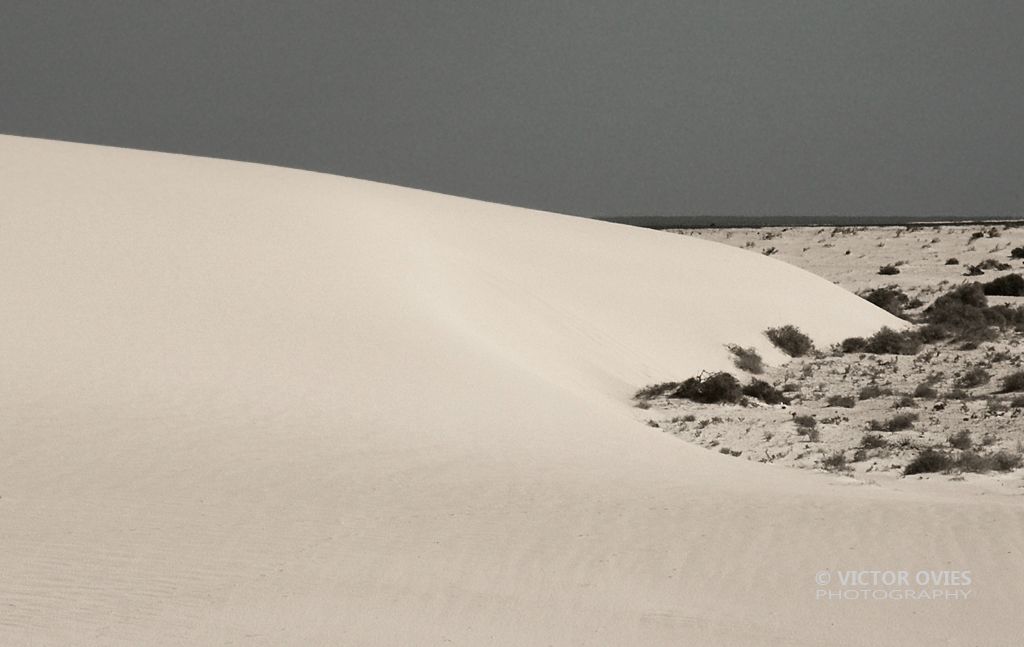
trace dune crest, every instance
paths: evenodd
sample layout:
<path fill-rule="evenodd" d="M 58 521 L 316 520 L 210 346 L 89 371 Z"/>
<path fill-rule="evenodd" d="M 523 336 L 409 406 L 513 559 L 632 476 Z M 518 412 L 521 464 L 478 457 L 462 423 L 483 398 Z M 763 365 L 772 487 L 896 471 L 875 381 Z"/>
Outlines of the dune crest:
<path fill-rule="evenodd" d="M 226 161 L 0 136 L 0 301 L 0 424 L 0 506 L 4 519 L 1 642 L 302 644 L 543 644 L 817 644 L 828 631 L 844 632 L 830 644 L 895 644 L 894 631 L 917 640 L 945 640 L 964 615 L 989 632 L 987 644 L 1011 644 L 1014 628 L 996 620 L 1022 602 L 1024 515 L 1007 501 L 957 501 L 830 487 L 828 478 L 731 461 L 643 429 L 629 412 L 629 395 L 644 384 L 732 366 L 725 344 L 756 345 L 770 362 L 784 359 L 761 334 L 770 325 L 797 324 L 821 346 L 900 321 L 822 278 L 758 254 L 675 235 L 320 174 Z M 939 567 L 953 560 L 975 571 L 989 594 L 983 604 L 919 603 L 892 628 L 893 603 L 816 603 L 813 574 L 824 568 Z"/>

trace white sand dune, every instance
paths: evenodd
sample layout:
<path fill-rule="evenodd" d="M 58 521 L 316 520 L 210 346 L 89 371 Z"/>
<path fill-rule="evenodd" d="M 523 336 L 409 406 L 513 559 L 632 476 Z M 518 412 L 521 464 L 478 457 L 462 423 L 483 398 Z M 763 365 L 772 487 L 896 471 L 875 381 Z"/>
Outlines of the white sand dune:
<path fill-rule="evenodd" d="M 837 485 L 834 478 L 747 463 L 689 446 L 637 423 L 628 396 L 643 384 L 730 366 L 724 343 L 756 344 L 772 362 L 783 359 L 760 335 L 767 326 L 793 322 L 823 344 L 897 323 L 889 315 L 820 278 L 760 255 L 690 238 L 319 174 L 249 164 L 0 136 L 0 644 L 16 644 L 907 645 L 1012 645 L 1024 634 L 1024 514 L 1016 499 L 909 494 Z M 974 597 L 965 601 L 816 601 L 814 576 L 820 569 L 971 569 Z"/>

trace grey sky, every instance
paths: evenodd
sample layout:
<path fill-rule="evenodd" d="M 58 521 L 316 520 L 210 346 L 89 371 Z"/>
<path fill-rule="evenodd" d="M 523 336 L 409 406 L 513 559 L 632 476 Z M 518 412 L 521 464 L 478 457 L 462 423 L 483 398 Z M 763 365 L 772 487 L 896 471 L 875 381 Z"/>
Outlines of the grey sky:
<path fill-rule="evenodd" d="M 662 214 L 1024 215 L 1024 1 L 928 0 L 659 1 L 410 1 L 324 2 L 306 0 L 61 2 L 6 0 L 0 6 L 0 132 L 240 159 L 332 172 L 513 204 L 591 216 Z"/>

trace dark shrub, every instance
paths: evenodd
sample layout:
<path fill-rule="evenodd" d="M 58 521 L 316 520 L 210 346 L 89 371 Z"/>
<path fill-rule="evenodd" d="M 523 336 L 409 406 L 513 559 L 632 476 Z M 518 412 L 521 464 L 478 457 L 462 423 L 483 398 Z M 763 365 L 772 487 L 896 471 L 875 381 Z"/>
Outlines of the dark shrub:
<path fill-rule="evenodd" d="M 867 449 L 874 449 L 888 447 L 888 441 L 878 434 L 871 433 L 867 433 L 862 436 L 860 444 L 861 447 Z"/>
<path fill-rule="evenodd" d="M 887 387 L 882 387 L 876 384 L 869 384 L 861 389 L 858 395 L 858 399 L 863 400 L 892 395 L 892 389 Z"/>
<path fill-rule="evenodd" d="M 958 265 L 961 263 L 960 262 L 957 258 L 953 257 L 954 258 L 949 258 L 945 263 L 945 265 Z"/>
<path fill-rule="evenodd" d="M 1008 471 L 1020 467 L 1022 463 L 1022 456 L 1016 453 L 1012 453 L 1004 450 L 1000 450 L 991 456 L 991 469 L 998 471 Z"/>
<path fill-rule="evenodd" d="M 922 473 L 941 472 L 951 469 L 953 465 L 953 459 L 946 453 L 929 448 L 922 451 L 904 468 L 904 475 L 910 475 Z"/>
<path fill-rule="evenodd" d="M 966 372 L 956 381 L 956 386 L 964 389 L 973 388 L 986 384 L 991 380 L 991 376 L 986 370 L 976 365 Z"/>
<path fill-rule="evenodd" d="M 793 417 L 793 421 L 798 427 L 812 429 L 817 428 L 817 421 L 812 415 L 798 415 Z"/>
<path fill-rule="evenodd" d="M 1009 471 L 1020 466 L 1023 458 L 1018 454 L 1001 450 L 991 454 L 984 455 L 969 451 L 964 451 L 955 462 L 953 467 L 963 472 L 984 473 L 991 471 Z"/>
<path fill-rule="evenodd" d="M 747 396 L 758 399 L 768 404 L 787 404 L 790 402 L 789 398 L 785 397 L 782 392 L 763 380 L 756 379 L 752 379 L 750 383 L 742 387 L 742 393 Z"/>
<path fill-rule="evenodd" d="M 793 357 L 801 357 L 811 352 L 814 348 L 812 340 L 798 328 L 792 325 L 786 325 L 780 327 L 770 328 L 765 331 L 765 334 L 774 345 L 787 354 Z"/>
<path fill-rule="evenodd" d="M 861 337 L 851 337 L 842 341 L 840 346 L 842 353 L 856 353 L 863 352 L 867 344 L 867 340 Z"/>
<path fill-rule="evenodd" d="M 931 383 L 926 382 L 918 385 L 915 389 L 913 395 L 918 398 L 933 399 L 937 397 L 938 395 L 937 391 Z"/>
<path fill-rule="evenodd" d="M 665 382 L 643 387 L 634 394 L 634 398 L 638 400 L 647 400 L 666 395 L 680 387 L 681 382 Z"/>
<path fill-rule="evenodd" d="M 1024 371 L 1018 371 L 1004 377 L 1002 381 L 1002 393 L 1024 391 Z"/>
<path fill-rule="evenodd" d="M 689 399 L 696 402 L 705 403 L 734 403 L 739 402 L 743 395 L 739 381 L 729 373 L 723 372 L 718 372 L 709 375 L 689 378 L 681 383 L 678 388 L 666 395 L 670 398 Z"/>
<path fill-rule="evenodd" d="M 855 406 L 856 402 L 855 398 L 851 396 L 833 395 L 828 398 L 827 403 L 830 407 L 852 408 Z"/>
<path fill-rule="evenodd" d="M 888 264 L 880 267 L 877 273 L 880 275 L 896 275 L 900 273 L 900 271 L 898 267 L 892 264 Z"/>
<path fill-rule="evenodd" d="M 839 472 L 847 470 L 847 462 L 843 451 L 837 451 L 822 459 L 822 465 L 826 470 Z"/>
<path fill-rule="evenodd" d="M 904 408 L 911 408 L 916 407 L 916 402 L 913 397 L 908 395 L 904 395 L 895 401 L 893 406 L 897 409 Z"/>
<path fill-rule="evenodd" d="M 949 445 L 955 449 L 964 450 L 969 450 L 973 445 L 973 443 L 970 432 L 966 430 L 961 430 L 961 431 L 949 437 L 948 441 Z"/>
<path fill-rule="evenodd" d="M 871 290 L 859 295 L 864 299 L 898 317 L 902 316 L 906 308 L 912 307 L 910 298 L 900 289 L 894 286 L 888 286 Z"/>
<path fill-rule="evenodd" d="M 993 259 L 984 259 L 977 267 L 981 270 L 990 270 L 1003 271 L 1012 268 L 1009 264 Z"/>
<path fill-rule="evenodd" d="M 763 361 L 754 347 L 746 348 L 736 345 L 729 345 L 728 349 L 734 356 L 734 365 L 740 369 L 755 374 L 761 374 L 764 372 Z"/>
<path fill-rule="evenodd" d="M 906 430 L 912 428 L 914 423 L 918 418 L 917 413 L 900 413 L 883 422 L 876 420 L 869 421 L 869 429 L 873 431 L 882 431 L 893 432 Z"/>
<path fill-rule="evenodd" d="M 920 339 L 914 331 L 897 332 L 887 327 L 883 328 L 867 339 L 864 352 L 875 354 L 887 354 L 914 355 L 920 351 L 921 343 Z"/>
<path fill-rule="evenodd" d="M 1020 246 L 1022 247 L 1017 247 L 1011 250 L 1010 254 L 1011 258 L 1018 259 L 1024 259 L 1024 246 Z"/>
<path fill-rule="evenodd" d="M 1013 408 L 1024 408 L 1024 396 L 1017 396 L 1011 401 L 1009 406 Z"/>
<path fill-rule="evenodd" d="M 1008 274 L 995 279 L 982 285 L 984 294 L 992 296 L 1008 296 L 1015 297 L 1024 296 L 1024 277 L 1018 274 Z"/>

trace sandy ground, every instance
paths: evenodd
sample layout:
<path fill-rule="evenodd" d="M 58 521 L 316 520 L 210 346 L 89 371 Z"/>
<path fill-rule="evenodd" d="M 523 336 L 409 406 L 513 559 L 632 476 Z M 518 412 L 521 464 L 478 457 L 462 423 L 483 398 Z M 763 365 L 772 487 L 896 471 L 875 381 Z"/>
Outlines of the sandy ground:
<path fill-rule="evenodd" d="M 644 383 L 731 365 L 724 343 L 758 344 L 764 327 L 793 322 L 825 345 L 893 323 L 892 317 L 827 281 L 772 258 L 701 240 L 317 174 L 222 161 L 5 137 L 0 142 L 0 540 L 0 643 L 7 645 L 99 644 L 596 645 L 1018 645 L 1024 589 L 1024 513 L 1017 498 L 851 486 L 838 477 L 739 460 L 687 444 L 637 422 L 629 396 Z M 820 599 L 848 568 L 970 572 L 970 598 Z M 962 581 L 913 587 L 946 593 L 963 588 Z"/>

